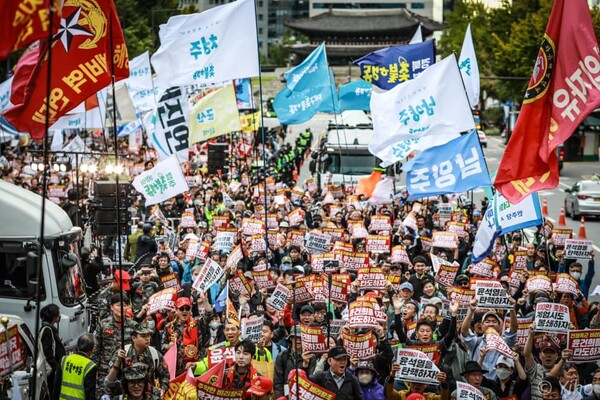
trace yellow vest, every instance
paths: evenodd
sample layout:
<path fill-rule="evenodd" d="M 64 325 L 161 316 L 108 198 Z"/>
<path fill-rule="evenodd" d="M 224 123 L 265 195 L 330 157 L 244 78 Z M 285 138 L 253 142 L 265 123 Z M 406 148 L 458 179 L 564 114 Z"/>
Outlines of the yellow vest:
<path fill-rule="evenodd" d="M 84 379 L 89 372 L 95 365 L 95 363 L 80 354 L 72 354 L 62 358 L 61 364 L 62 374 L 62 379 L 60 400 L 85 400 Z"/>

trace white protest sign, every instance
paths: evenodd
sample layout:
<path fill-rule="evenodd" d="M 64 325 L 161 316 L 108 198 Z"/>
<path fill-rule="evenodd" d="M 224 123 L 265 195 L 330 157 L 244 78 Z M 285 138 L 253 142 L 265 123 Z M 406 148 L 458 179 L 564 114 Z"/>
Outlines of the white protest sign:
<path fill-rule="evenodd" d="M 591 259 L 591 252 L 593 249 L 593 242 L 590 240 L 566 239 L 565 242 L 565 259 Z"/>
<path fill-rule="evenodd" d="M 413 382 L 435 385 L 440 385 L 437 376 L 440 371 L 436 365 L 429 358 L 426 354 L 418 350 L 399 348 L 398 351 L 397 362 L 400 366 L 400 368 L 396 373 L 396 379 Z"/>
<path fill-rule="evenodd" d="M 290 294 L 290 290 L 284 285 L 278 284 L 273 292 L 267 301 L 267 305 L 272 307 L 278 311 L 282 311 L 287 303 L 287 300 Z"/>
<path fill-rule="evenodd" d="M 488 352 L 493 350 L 511 359 L 513 358 L 512 350 L 511 349 L 497 332 L 494 328 L 489 328 L 485 333 L 485 348 Z"/>
<path fill-rule="evenodd" d="M 565 305 L 556 303 L 537 303 L 535 311 L 535 316 L 536 332 L 561 333 L 565 333 L 569 332 L 570 320 L 569 308 Z"/>
<path fill-rule="evenodd" d="M 569 293 L 576 297 L 578 296 L 578 282 L 567 273 L 561 273 L 556 275 L 556 281 L 554 287 L 554 291 L 558 293 Z"/>
<path fill-rule="evenodd" d="M 314 232 L 308 232 L 305 237 L 305 247 L 311 254 L 315 254 L 324 253 L 328 251 L 331 238 L 330 236 L 322 233 Z"/>
<path fill-rule="evenodd" d="M 485 400 L 487 399 L 478 389 L 473 386 L 463 382 L 456 381 L 457 386 L 455 399 L 460 400 Z"/>
<path fill-rule="evenodd" d="M 168 288 L 163 290 L 156 293 L 149 298 L 148 303 L 149 308 L 147 312 L 148 315 L 151 315 L 163 310 L 175 310 L 175 300 L 177 297 L 177 288 Z"/>
<path fill-rule="evenodd" d="M 441 248 L 455 249 L 458 244 L 458 238 L 456 233 L 448 232 L 435 232 L 433 235 L 432 247 Z"/>
<path fill-rule="evenodd" d="M 475 297 L 477 300 L 477 306 L 481 308 L 492 308 L 496 309 L 500 308 L 505 309 L 511 309 L 512 307 L 509 301 L 509 298 L 507 293 L 504 289 L 499 281 L 493 280 L 483 280 L 477 279 L 475 286 Z"/>
<path fill-rule="evenodd" d="M 242 320 L 241 329 L 241 335 L 244 339 L 252 341 L 253 343 L 257 343 L 261 339 L 262 335 L 262 329 L 264 322 L 264 316 L 254 316 Z"/>
<path fill-rule="evenodd" d="M 225 271 L 223 269 L 218 263 L 213 260 L 209 258 L 207 259 L 195 280 L 193 282 L 192 287 L 201 292 L 205 292 L 209 288 L 222 277 Z"/>
<path fill-rule="evenodd" d="M 155 167 L 142 173 L 133 180 L 132 185 L 138 192 L 143 194 L 146 200 L 145 202 L 146 206 L 152 205 L 166 200 L 179 194 L 190 190 L 178 160 L 177 155 L 172 155 L 163 161 L 159 162 Z"/>
<path fill-rule="evenodd" d="M 217 231 L 216 237 L 215 237 L 212 248 L 215 250 L 220 250 L 231 251 L 234 247 L 236 232 L 224 231 Z"/>

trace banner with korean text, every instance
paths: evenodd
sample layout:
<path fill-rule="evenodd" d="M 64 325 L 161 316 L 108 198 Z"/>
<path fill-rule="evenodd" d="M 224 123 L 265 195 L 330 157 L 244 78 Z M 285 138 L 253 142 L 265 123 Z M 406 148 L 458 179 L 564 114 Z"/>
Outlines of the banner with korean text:
<path fill-rule="evenodd" d="M 166 200 L 179 194 L 190 190 L 176 155 L 173 155 L 167 159 L 158 163 L 154 168 L 144 172 L 135 178 L 132 183 L 133 187 L 140 193 L 144 195 L 146 207 Z"/>

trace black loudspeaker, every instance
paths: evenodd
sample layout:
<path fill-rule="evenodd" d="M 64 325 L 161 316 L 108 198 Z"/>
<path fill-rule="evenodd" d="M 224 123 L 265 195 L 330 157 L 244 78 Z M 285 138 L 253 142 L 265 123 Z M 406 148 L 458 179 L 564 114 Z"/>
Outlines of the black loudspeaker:
<path fill-rule="evenodd" d="M 207 165 L 208 174 L 218 174 L 219 169 L 222 174 L 226 173 L 228 169 L 228 158 L 229 148 L 228 144 L 215 143 L 217 144 L 208 144 L 208 148 Z"/>
<path fill-rule="evenodd" d="M 125 235 L 129 233 L 130 214 L 128 208 L 132 203 L 130 194 L 131 190 L 131 184 L 126 182 L 117 185 L 115 181 L 98 181 L 94 183 L 94 198 L 91 203 L 93 211 L 92 218 L 92 226 L 94 235 L 99 236 L 110 236 Z M 117 214 L 119 217 L 119 233 L 117 227 Z M 117 192 L 119 202 L 117 203 Z"/>

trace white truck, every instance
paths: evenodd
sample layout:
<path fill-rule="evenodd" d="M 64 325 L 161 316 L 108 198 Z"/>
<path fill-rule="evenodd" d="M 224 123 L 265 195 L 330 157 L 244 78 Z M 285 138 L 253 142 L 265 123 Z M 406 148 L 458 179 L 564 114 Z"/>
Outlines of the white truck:
<path fill-rule="evenodd" d="M 25 325 L 34 338 L 36 326 L 36 292 L 39 284 L 41 302 L 40 308 L 53 303 L 60 307 L 61 319 L 58 325 L 59 335 L 68 351 L 74 349 L 78 337 L 88 331 L 88 318 L 86 304 L 85 284 L 78 255 L 82 232 L 79 227 L 73 227 L 70 219 L 60 207 L 50 201 L 46 201 L 45 214 L 44 241 L 40 241 L 41 223 L 41 209 L 42 197 L 34 193 L 4 181 L 0 181 L 0 214 L 2 223 L 0 225 L 0 311 L 2 315 L 11 314 L 20 318 L 19 325 Z M 70 265 L 63 264 L 62 259 L 68 252 L 77 255 L 77 263 Z M 36 275 L 38 261 L 41 256 L 41 274 L 39 280 Z"/>

